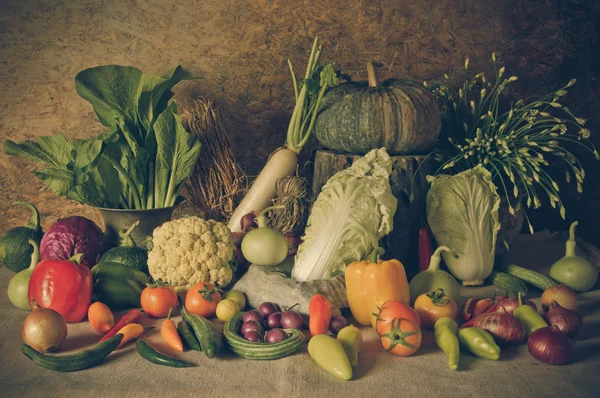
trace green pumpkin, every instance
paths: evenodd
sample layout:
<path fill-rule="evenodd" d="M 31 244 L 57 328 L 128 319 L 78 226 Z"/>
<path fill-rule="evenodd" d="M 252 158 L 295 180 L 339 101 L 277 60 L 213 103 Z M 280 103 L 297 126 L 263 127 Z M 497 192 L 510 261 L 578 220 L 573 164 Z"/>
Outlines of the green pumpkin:
<path fill-rule="evenodd" d="M 33 204 L 22 202 L 18 202 L 13 205 L 26 207 L 31 210 L 31 216 L 28 222 L 25 226 L 16 227 L 8 231 L 0 240 L 0 264 L 14 272 L 18 272 L 28 268 L 32 259 L 33 247 L 27 242 L 31 239 L 39 246 L 41 240 L 43 236 L 42 229 L 40 225 L 40 219 L 39 212 Z"/>
<path fill-rule="evenodd" d="M 441 126 L 441 115 L 435 98 L 429 90 L 420 83 L 406 80 L 390 79 L 380 83 L 377 78 L 375 67 L 370 62 L 367 66 L 369 82 L 356 82 L 340 85 L 329 90 L 323 98 L 315 125 L 315 136 L 322 145 L 332 150 L 356 154 L 366 154 L 369 150 L 385 147 L 389 154 L 412 154 L 430 149 L 436 143 Z"/>
<path fill-rule="evenodd" d="M 136 246 L 131 234 L 135 228 L 139 225 L 139 221 L 137 221 L 127 230 L 123 230 L 119 231 L 121 242 L 119 246 L 109 250 L 100 258 L 98 263 L 112 262 L 121 264 L 141 271 L 148 274 L 147 259 L 148 255 L 146 250 Z"/>

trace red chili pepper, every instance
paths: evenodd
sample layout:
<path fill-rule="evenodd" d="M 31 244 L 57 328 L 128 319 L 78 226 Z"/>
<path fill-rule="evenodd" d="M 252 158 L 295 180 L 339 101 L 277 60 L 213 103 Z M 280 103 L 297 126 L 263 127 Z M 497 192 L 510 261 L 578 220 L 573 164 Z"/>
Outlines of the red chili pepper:
<path fill-rule="evenodd" d="M 115 335 L 120 329 L 129 324 L 133 323 L 137 323 L 140 321 L 142 314 L 140 310 L 134 309 L 129 312 L 119 319 L 119 321 L 100 339 L 100 343 L 101 342 Z"/>
<path fill-rule="evenodd" d="M 49 259 L 41 261 L 35 268 L 30 279 L 28 289 L 28 299 L 30 304 L 35 300 L 41 308 L 50 308 L 62 315 L 66 322 L 71 323 L 81 322 L 86 316 L 91 302 L 93 283 L 93 277 L 89 267 L 78 264 L 83 254 L 78 254 L 67 260 L 53 260 Z"/>
<path fill-rule="evenodd" d="M 433 242 L 433 238 L 431 230 L 429 227 L 419 229 L 418 241 L 419 267 L 419 272 L 426 270 L 429 266 L 431 258 L 434 253 Z"/>

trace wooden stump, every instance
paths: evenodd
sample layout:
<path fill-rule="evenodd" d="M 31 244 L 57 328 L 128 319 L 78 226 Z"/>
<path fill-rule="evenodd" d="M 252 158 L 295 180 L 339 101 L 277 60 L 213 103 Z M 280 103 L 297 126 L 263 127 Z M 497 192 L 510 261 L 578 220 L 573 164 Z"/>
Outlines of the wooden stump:
<path fill-rule="evenodd" d="M 394 258 L 400 260 L 404 265 L 409 279 L 418 272 L 418 230 L 426 223 L 425 208 L 425 199 L 429 186 L 425 177 L 433 171 L 433 161 L 428 160 L 421 166 L 415 179 L 413 189 L 414 199 L 411 204 L 410 197 L 412 179 L 417 169 L 424 159 L 426 155 L 408 156 L 391 156 L 393 163 L 392 173 L 390 177 L 390 182 L 393 195 L 398 199 L 398 206 L 394 218 L 393 231 L 386 237 L 381 242 L 386 251 L 384 258 Z M 362 155 L 343 154 L 325 150 L 317 150 L 314 155 L 314 166 L 312 186 L 312 202 L 314 203 L 324 184 L 336 173 L 352 165 L 355 160 L 359 159 Z"/>

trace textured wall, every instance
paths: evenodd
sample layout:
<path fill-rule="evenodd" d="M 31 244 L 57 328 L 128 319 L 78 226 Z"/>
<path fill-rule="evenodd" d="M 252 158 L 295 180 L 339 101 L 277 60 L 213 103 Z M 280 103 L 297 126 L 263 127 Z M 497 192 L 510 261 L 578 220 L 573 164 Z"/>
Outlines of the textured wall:
<path fill-rule="evenodd" d="M 108 63 L 135 65 L 145 71 L 160 74 L 179 64 L 200 75 L 199 81 L 180 84 L 175 91 L 182 105 L 192 97 L 207 96 L 215 99 L 227 117 L 237 155 L 248 174 L 256 173 L 271 151 L 283 143 L 285 127 L 292 107 L 290 82 L 285 59 L 290 58 L 298 70 L 303 71 L 313 36 L 319 35 L 325 46 L 323 60 L 336 60 L 340 68 L 354 77 L 364 77 L 364 63 L 373 59 L 383 62 L 382 77 L 409 77 L 417 80 L 430 79 L 461 68 L 465 56 L 469 56 L 474 70 L 486 70 L 492 49 L 502 55 L 508 70 L 520 76 L 519 93 L 534 94 L 577 76 L 581 84 L 569 98 L 571 107 L 590 117 L 599 114 L 598 85 L 593 48 L 586 42 L 597 43 L 598 7 L 593 1 L 523 0 L 348 0 L 297 1 L 293 0 L 93 0 L 69 1 L 0 0 L 0 139 L 19 140 L 60 133 L 70 137 L 86 137 L 98 132 L 100 127 L 90 106 L 76 95 L 73 80 L 76 73 L 85 68 Z M 76 212 L 96 217 L 94 210 L 55 197 L 44 190 L 31 174 L 33 165 L 0 154 L 0 232 L 18 223 L 23 216 L 9 204 L 16 199 L 30 200 L 40 207 L 46 226 L 59 217 Z"/>

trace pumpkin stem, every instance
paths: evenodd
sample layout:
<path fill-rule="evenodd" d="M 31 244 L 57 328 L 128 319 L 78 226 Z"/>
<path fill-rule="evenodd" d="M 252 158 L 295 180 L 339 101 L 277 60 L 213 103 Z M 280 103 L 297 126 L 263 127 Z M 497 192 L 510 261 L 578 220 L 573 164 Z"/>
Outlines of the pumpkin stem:
<path fill-rule="evenodd" d="M 31 209 L 31 216 L 26 225 L 28 227 L 32 229 L 41 231 L 40 222 L 40 217 L 39 213 L 37 209 L 33 204 L 26 202 L 17 202 L 13 203 L 14 206 L 18 206 L 27 207 L 30 211 Z"/>
<path fill-rule="evenodd" d="M 435 271 L 439 270 L 441 259 L 441 253 L 443 252 L 447 252 L 456 257 L 450 248 L 446 246 L 439 246 L 431 257 L 429 266 L 427 270 L 430 271 Z"/>
<path fill-rule="evenodd" d="M 379 81 L 377 73 L 375 66 L 373 62 L 369 62 L 367 63 L 368 83 L 369 87 L 374 88 L 378 87 L 379 85 Z"/>
<path fill-rule="evenodd" d="M 285 206 L 281 205 L 277 205 L 275 206 L 271 206 L 266 208 L 262 211 L 261 212 L 257 218 L 256 216 L 256 221 L 258 225 L 259 228 L 267 227 L 268 226 L 267 222 L 267 218 L 266 215 L 268 211 L 279 209 L 285 209 Z"/>

